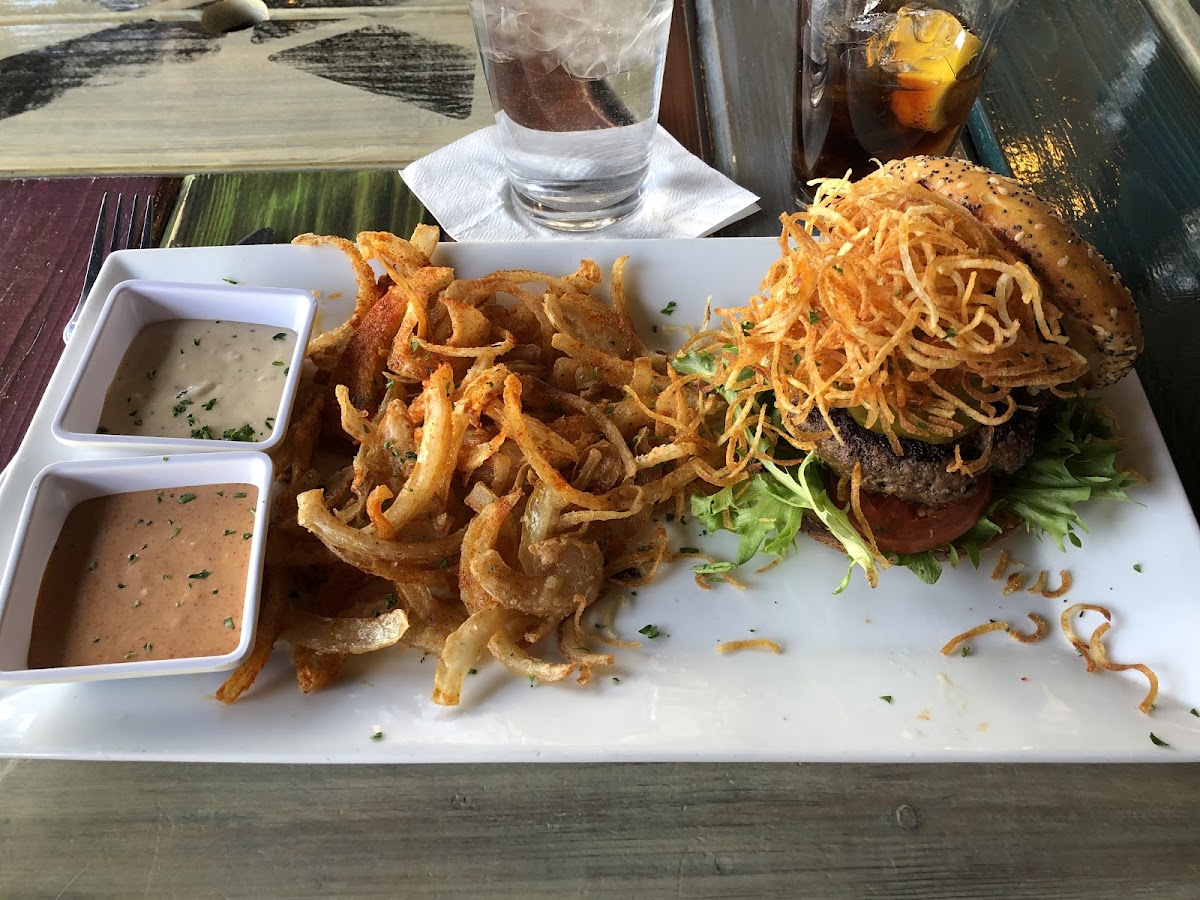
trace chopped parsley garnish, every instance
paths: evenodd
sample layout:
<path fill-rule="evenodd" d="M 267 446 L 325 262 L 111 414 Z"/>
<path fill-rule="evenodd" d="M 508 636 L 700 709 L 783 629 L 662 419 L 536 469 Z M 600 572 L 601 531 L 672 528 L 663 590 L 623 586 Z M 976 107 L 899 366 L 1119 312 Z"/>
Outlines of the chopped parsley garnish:
<path fill-rule="evenodd" d="M 808 319 L 811 324 L 817 324 L 820 320 L 820 316 L 818 312 L 814 310 L 810 310 L 808 313 Z"/>
<path fill-rule="evenodd" d="M 140 607 L 141 603 L 140 599 L 135 599 L 132 603 L 133 608 L 137 608 Z"/>
<path fill-rule="evenodd" d="M 618 684 L 620 683 L 620 679 L 621 678 L 613 676 L 611 680 L 613 684 Z"/>
<path fill-rule="evenodd" d="M 188 579 L 206 579 L 212 574 L 210 570 L 204 569 L 199 572 L 190 574 Z"/>
<path fill-rule="evenodd" d="M 1170 747 L 1171 745 L 1167 742 L 1158 737 L 1152 732 L 1149 735 L 1151 741 L 1155 746 L 1164 747 Z"/>
<path fill-rule="evenodd" d="M 223 433 L 223 439 L 233 441 L 254 441 L 254 428 L 248 423 L 237 429 L 226 429 Z"/>
<path fill-rule="evenodd" d="M 653 624 L 649 624 L 640 629 L 638 633 L 652 640 L 658 638 L 661 633 L 659 628 Z"/>
<path fill-rule="evenodd" d="M 242 539 L 245 540 L 250 539 L 252 536 L 252 532 L 242 533 Z"/>
<path fill-rule="evenodd" d="M 386 611 L 392 611 L 399 603 L 398 595 L 392 592 L 385 595 Z"/>
<path fill-rule="evenodd" d="M 156 491 L 155 498 L 157 503 L 161 503 L 164 495 L 164 491 Z"/>
<path fill-rule="evenodd" d="M 190 433 L 192 439 L 212 440 L 214 437 L 210 426 L 205 425 L 199 428 L 193 428 Z"/>
<path fill-rule="evenodd" d="M 373 741 L 378 741 L 382 739 L 384 735 L 381 730 L 376 730 L 371 734 L 370 739 Z"/>
<path fill-rule="evenodd" d="M 674 301 L 669 301 L 667 305 L 660 310 L 660 313 L 664 315 L 672 315 L 677 308 L 677 303 Z"/>
<path fill-rule="evenodd" d="M 130 650 L 125 653 L 125 659 L 127 660 L 131 659 L 135 656 L 135 652 L 132 650 Z"/>
<path fill-rule="evenodd" d="M 150 381 L 154 381 L 156 377 L 156 369 L 151 369 L 146 374 L 146 379 Z"/>
<path fill-rule="evenodd" d="M 180 504 L 185 504 L 190 502 L 196 499 L 197 494 L 189 492 L 183 494 L 179 497 L 177 502 Z"/>
<path fill-rule="evenodd" d="M 893 695 L 880 695 L 879 699 L 880 699 L 889 704 L 893 703 Z"/>
<path fill-rule="evenodd" d="M 272 362 L 273 367 L 274 366 L 284 366 L 286 362 L 279 360 L 277 360 Z"/>
<path fill-rule="evenodd" d="M 225 627 L 232 630 L 235 626 L 234 621 L 232 617 L 225 618 L 223 623 Z"/>
<path fill-rule="evenodd" d="M 90 572 L 95 571 L 98 565 L 98 560 L 93 559 L 88 565 L 87 570 Z"/>
<path fill-rule="evenodd" d="M 236 499 L 243 499 L 247 496 L 246 492 L 242 491 L 241 492 L 237 492 L 232 496 Z"/>
<path fill-rule="evenodd" d="M 957 336 L 957 330 L 951 327 L 946 329 L 945 334 L 947 338 L 953 338 Z"/>
<path fill-rule="evenodd" d="M 741 329 L 744 335 L 747 336 L 752 332 L 755 326 L 755 322 L 746 320 L 741 322 Z"/>
<path fill-rule="evenodd" d="M 223 532 L 223 536 L 227 536 L 231 535 L 235 533 L 234 530 L 230 529 L 225 529 Z"/>
<path fill-rule="evenodd" d="M 217 398 L 214 397 L 202 405 L 203 409 L 207 411 L 211 411 L 217 402 Z"/>
<path fill-rule="evenodd" d="M 117 583 L 116 587 L 118 588 L 116 589 L 125 589 L 126 585 L 125 583 Z"/>
<path fill-rule="evenodd" d="M 970 646 L 963 646 L 961 649 L 961 656 L 966 657 L 970 655 L 971 651 Z"/>
<path fill-rule="evenodd" d="M 264 421 L 265 426 L 268 431 L 273 429 L 275 424 L 275 417 L 267 417 Z"/>
<path fill-rule="evenodd" d="M 1141 573 L 1143 569 L 1142 564 L 1138 563 L 1133 565 L 1133 568 L 1135 572 Z"/>
<path fill-rule="evenodd" d="M 201 342 L 201 338 L 197 338 L 193 340 L 193 345 L 195 346 L 199 346 Z"/>
<path fill-rule="evenodd" d="M 699 554 L 701 551 L 697 548 L 688 546 L 680 548 L 680 553 L 689 554 Z"/>
<path fill-rule="evenodd" d="M 110 433 L 108 428 L 103 426 L 98 426 L 96 433 L 99 434 L 106 434 Z"/>
<path fill-rule="evenodd" d="M 178 417 L 183 414 L 188 406 L 192 405 L 193 401 L 190 399 L 184 399 L 172 406 L 172 413 L 173 417 Z"/>
<path fill-rule="evenodd" d="M 222 278 L 223 281 L 230 284 L 237 284 L 241 283 L 238 280 L 229 278 Z"/>
<path fill-rule="evenodd" d="M 282 341 L 286 339 L 286 332 L 280 332 L 276 334 L 271 338 L 275 341 Z"/>
<path fill-rule="evenodd" d="M 148 642 L 143 645 L 143 649 L 148 652 L 152 651 L 154 646 L 153 643 Z"/>
<path fill-rule="evenodd" d="M 138 553 L 132 553 L 127 556 L 127 560 L 131 563 L 138 559 Z"/>
<path fill-rule="evenodd" d="M 169 537 L 171 540 L 180 533 L 180 527 L 176 525 L 173 529 Z"/>

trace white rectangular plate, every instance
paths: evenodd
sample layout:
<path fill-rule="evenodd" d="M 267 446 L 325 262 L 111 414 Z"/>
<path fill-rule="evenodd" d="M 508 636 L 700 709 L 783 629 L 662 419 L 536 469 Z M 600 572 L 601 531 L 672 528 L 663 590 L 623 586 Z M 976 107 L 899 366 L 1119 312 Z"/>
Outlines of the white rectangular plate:
<path fill-rule="evenodd" d="M 39 757 L 306 762 L 451 762 L 665 760 L 946 761 L 1175 761 L 1200 759 L 1200 655 L 1200 593 L 1189 573 L 1200 555 L 1200 533 L 1140 386 L 1132 376 L 1107 393 L 1128 437 L 1128 463 L 1150 479 L 1131 504 L 1096 504 L 1087 510 L 1083 547 L 1062 555 L 1052 544 L 1019 538 L 1008 547 L 1030 570 L 1070 568 L 1075 580 L 1067 601 L 1106 604 L 1116 620 L 1107 642 L 1114 661 L 1151 664 L 1163 682 L 1158 707 L 1149 717 L 1136 710 L 1146 684 L 1137 672 L 1086 674 L 1083 662 L 1057 631 L 1062 602 L 1021 592 L 1007 597 L 989 576 L 996 554 L 986 555 L 982 570 L 947 570 L 939 584 L 927 587 L 905 570 L 886 571 L 873 592 L 858 574 L 844 595 L 830 595 L 845 569 L 840 555 L 807 541 L 783 564 L 763 574 L 744 573 L 747 589 L 698 590 L 685 560 L 671 564 L 652 586 L 639 590 L 616 618 L 626 637 L 653 623 L 664 635 L 638 649 L 617 650 L 617 665 L 584 688 L 572 682 L 532 687 L 486 660 L 468 681 L 460 709 L 442 709 L 429 701 L 435 662 L 407 649 L 354 659 L 336 686 L 308 697 L 298 693 L 282 648 L 249 694 L 229 708 L 212 699 L 221 675 L 0 690 L 0 754 Z M 109 289 L 127 277 L 316 289 L 326 310 L 318 331 L 346 313 L 355 293 L 351 269 L 334 249 L 267 246 L 122 252 L 111 255 L 0 491 L 0 563 L 6 560 L 25 490 L 42 464 L 91 453 L 58 445 L 49 435 L 50 420 Z M 469 278 L 500 268 L 529 267 L 565 274 L 587 254 L 606 269 L 618 255 L 630 254 L 630 290 L 642 324 L 659 323 L 658 339 L 678 339 L 667 326 L 699 323 L 706 297 L 716 306 L 739 305 L 756 290 L 778 247 L 769 239 L 441 246 L 440 259 Z M 952 635 L 995 617 L 1026 631 L 1031 610 L 1051 620 L 1052 635 L 1037 645 L 1023 645 L 997 632 L 972 641 L 972 655 L 943 657 L 938 650 Z M 750 637 L 774 638 L 786 652 L 717 655 L 717 642 Z M 678 530 L 675 541 L 728 552 L 732 544 Z M 670 317 L 658 313 L 671 300 L 679 305 Z M 1152 744 L 1151 731 L 1171 747 Z"/>

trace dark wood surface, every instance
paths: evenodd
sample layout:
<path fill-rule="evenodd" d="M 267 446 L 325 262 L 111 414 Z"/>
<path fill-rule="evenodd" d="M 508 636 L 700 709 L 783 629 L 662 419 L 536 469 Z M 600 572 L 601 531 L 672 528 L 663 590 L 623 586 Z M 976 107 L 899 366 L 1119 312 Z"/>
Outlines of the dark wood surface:
<path fill-rule="evenodd" d="M 91 247 L 91 241 L 102 196 L 106 191 L 156 196 L 156 234 L 161 235 L 178 190 L 178 180 L 149 177 L 107 178 L 0 180 L 0 406 L 0 467 L 5 466 L 16 450 L 63 349 L 62 331 L 79 297 Z"/>
<path fill-rule="evenodd" d="M 1200 766 L 625 765 L 621 766 L 293 767 L 0 760 L 0 897 L 230 896 L 765 897 L 1195 898 L 1200 895 Z M 1195 334 L 1197 253 L 1197 101 L 1177 48 L 1157 39 L 1138 0 L 1117 0 L 1102 14 L 1069 0 L 1022 0 L 1025 27 L 1013 33 L 990 77 L 984 101 L 1015 171 L 1071 210 L 1134 285 L 1146 314 L 1150 345 L 1141 371 L 1194 501 L 1198 472 L 1194 448 Z M 76 300 L 99 196 L 107 187 L 159 191 L 165 211 L 178 180 L 122 179 L 0 182 L 0 463 L 10 456 L 61 349 L 61 328 Z M 790 0 L 696 1 L 702 67 L 707 59 L 736 107 L 706 108 L 664 101 L 663 116 L 727 117 L 731 157 L 712 157 L 752 188 L 773 169 L 756 167 L 787 142 L 768 130 L 787 118 L 770 104 L 779 68 L 788 69 Z M 258 224 L 343 230 L 390 225 L 401 230 L 415 213 L 387 172 L 332 186 L 331 176 L 254 182 L 235 175 L 193 180 L 175 243 L 218 243 L 234 239 Z M 768 210 L 754 227 L 769 234 L 777 210 Z M 686 143 L 686 125 L 669 126 Z"/>

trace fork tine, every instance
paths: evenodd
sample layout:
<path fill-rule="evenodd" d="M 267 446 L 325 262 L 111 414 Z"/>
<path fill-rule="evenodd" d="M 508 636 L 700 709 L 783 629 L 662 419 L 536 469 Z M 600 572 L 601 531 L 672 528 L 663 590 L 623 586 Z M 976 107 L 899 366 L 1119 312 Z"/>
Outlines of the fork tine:
<path fill-rule="evenodd" d="M 74 331 L 81 314 L 83 304 L 95 283 L 106 255 L 105 240 L 108 226 L 109 200 L 109 192 L 106 191 L 102 196 L 86 272 L 79 299 L 75 309 L 63 332 L 63 340 L 68 341 Z M 114 242 L 119 228 L 119 197 L 118 199 L 118 214 L 113 224 Z"/>
<path fill-rule="evenodd" d="M 109 250 L 110 253 L 120 248 L 120 228 L 123 205 L 123 194 L 119 193 L 117 195 L 113 221 L 113 225 Z"/>
<path fill-rule="evenodd" d="M 84 281 L 83 291 L 81 298 L 86 296 L 95 280 L 105 255 L 104 247 L 107 225 L 107 217 L 109 209 L 109 193 L 105 192 L 102 197 L 97 219 L 97 223 Z"/>
<path fill-rule="evenodd" d="M 155 210 L 154 197 L 152 194 L 146 198 L 144 219 L 139 241 L 137 245 L 140 248 L 148 248 L 152 246 L 153 237 L 154 215 Z"/>
<path fill-rule="evenodd" d="M 131 201 L 127 225 L 125 240 L 122 246 L 127 249 L 135 247 L 134 240 L 136 219 L 138 211 L 139 199 L 139 195 L 134 194 Z"/>

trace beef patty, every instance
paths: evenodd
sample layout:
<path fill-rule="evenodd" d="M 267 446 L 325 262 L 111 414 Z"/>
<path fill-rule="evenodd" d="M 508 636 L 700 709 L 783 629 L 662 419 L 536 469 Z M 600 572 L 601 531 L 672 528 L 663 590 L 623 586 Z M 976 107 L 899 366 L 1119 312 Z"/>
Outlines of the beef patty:
<path fill-rule="evenodd" d="M 845 409 L 830 410 L 830 418 L 840 431 L 842 442 L 832 436 L 818 441 L 815 453 L 840 475 L 850 475 L 856 462 L 861 465 L 862 489 L 892 495 L 905 500 L 930 506 L 939 506 L 964 498 L 974 487 L 978 477 L 945 471 L 954 458 L 955 446 L 960 446 L 963 460 L 971 461 L 981 457 L 986 444 L 988 428 L 980 427 L 954 443 L 932 444 L 913 439 L 899 438 L 903 456 L 896 456 L 885 436 L 860 426 Z M 1033 451 L 1037 419 L 1037 411 L 1018 410 L 1008 422 L 992 429 L 992 447 L 988 465 L 984 471 L 996 474 L 1012 474 L 1026 463 Z M 814 432 L 828 430 L 818 410 L 814 410 L 805 421 L 803 429 Z"/>

